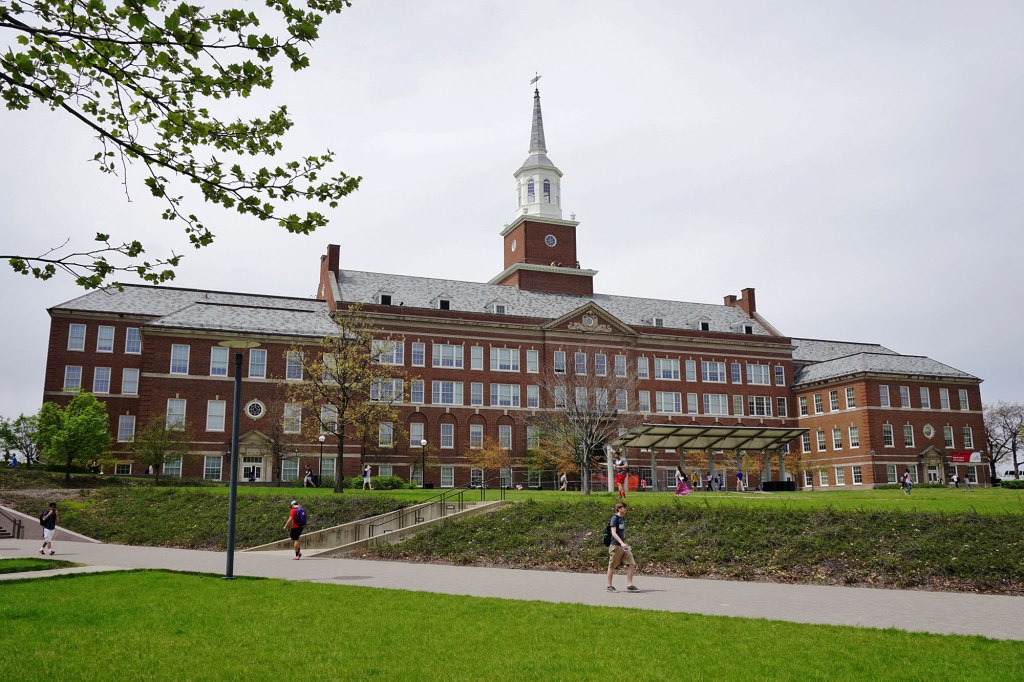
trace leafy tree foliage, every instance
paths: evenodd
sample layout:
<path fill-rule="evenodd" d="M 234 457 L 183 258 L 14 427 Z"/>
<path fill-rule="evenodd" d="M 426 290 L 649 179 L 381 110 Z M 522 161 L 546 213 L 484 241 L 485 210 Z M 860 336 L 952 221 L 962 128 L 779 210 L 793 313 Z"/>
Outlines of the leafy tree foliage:
<path fill-rule="evenodd" d="M 473 467 L 483 469 L 485 472 L 489 470 L 499 472 L 503 469 L 508 469 L 510 473 L 517 462 L 523 464 L 537 461 L 537 456 L 529 459 L 518 460 L 510 449 L 504 448 L 497 439 L 489 436 L 484 438 L 481 449 L 468 450 L 466 457 Z"/>
<path fill-rule="evenodd" d="M 997 465 L 1005 460 L 1011 463 L 1014 477 L 1019 479 L 1020 449 L 1024 442 L 1024 404 L 1001 402 L 984 407 L 985 436 L 988 452 L 991 477 L 998 478 Z"/>
<path fill-rule="evenodd" d="M 78 393 L 64 408 L 53 402 L 44 403 L 38 414 L 36 442 L 45 460 L 49 463 L 63 466 L 65 470 L 65 481 L 69 481 L 72 468 L 76 465 L 82 466 L 92 459 L 101 457 L 107 453 L 110 447 L 109 422 L 105 404 L 96 400 L 92 393 Z"/>
<path fill-rule="evenodd" d="M 28 464 L 38 460 L 39 452 L 36 443 L 37 415 L 26 415 L 22 414 L 11 420 L 0 418 L 0 442 L 6 454 L 12 453 L 21 453 Z"/>
<path fill-rule="evenodd" d="M 357 188 L 360 178 L 341 173 L 321 178 L 335 158 L 332 151 L 262 167 L 246 168 L 245 156 L 264 160 L 282 151 L 281 139 L 293 124 L 284 105 L 259 118 L 230 120 L 213 111 L 221 100 L 247 97 L 255 90 L 273 88 L 275 62 L 299 71 L 310 64 L 304 48 L 316 41 L 324 18 L 349 6 L 348 0 L 267 0 L 260 14 L 249 5 L 212 11 L 201 5 L 153 0 L 68 0 L 0 1 L 0 30 L 10 41 L 0 56 L 0 95 L 9 110 L 26 111 L 35 103 L 65 113 L 95 135 L 99 148 L 93 159 L 100 172 L 120 177 L 127 192 L 129 188 L 128 165 L 140 163 L 145 188 L 164 203 L 163 220 L 182 222 L 190 245 L 197 249 L 211 244 L 215 234 L 186 204 L 181 187 L 194 184 L 204 201 L 273 223 L 293 233 L 307 234 L 329 222 L 320 211 L 290 212 L 283 207 L 293 201 L 312 201 L 335 207 L 338 200 Z M 180 254 L 145 260 L 143 244 L 137 240 L 120 241 L 100 232 L 91 246 L 70 246 L 71 240 L 37 255 L 1 255 L 18 272 L 45 280 L 64 270 L 86 289 L 100 286 L 115 272 L 130 272 L 153 284 L 173 279 Z"/>
<path fill-rule="evenodd" d="M 158 481 L 164 463 L 182 459 L 190 453 L 189 448 L 192 436 L 188 431 L 175 425 L 168 429 L 165 417 L 155 416 L 145 428 L 135 433 L 132 445 L 133 454 L 136 460 L 152 469 Z"/>
<path fill-rule="evenodd" d="M 301 359 L 303 374 L 302 381 L 289 383 L 289 400 L 302 406 L 303 413 L 312 416 L 304 420 L 307 440 L 315 441 L 321 433 L 333 438 L 336 447 L 337 463 L 335 491 L 342 492 L 344 473 L 342 469 L 345 440 L 364 445 L 372 438 L 376 439 L 381 422 L 396 424 L 393 438 L 400 438 L 399 415 L 395 405 L 404 401 L 409 385 L 402 367 L 386 364 L 385 360 L 397 347 L 399 341 L 376 327 L 357 305 L 334 314 L 338 332 L 322 339 L 318 354 L 296 347 L 288 352 Z M 401 380 L 401 390 L 394 390 L 393 380 Z"/>

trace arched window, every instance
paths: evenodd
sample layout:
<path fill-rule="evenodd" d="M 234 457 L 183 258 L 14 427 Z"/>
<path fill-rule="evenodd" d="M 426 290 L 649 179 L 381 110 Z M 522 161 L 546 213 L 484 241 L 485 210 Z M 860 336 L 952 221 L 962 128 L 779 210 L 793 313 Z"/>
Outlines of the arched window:
<path fill-rule="evenodd" d="M 527 182 L 527 202 L 531 203 L 535 201 L 535 183 L 532 179 Z"/>
<path fill-rule="evenodd" d="M 544 203 L 551 203 L 551 184 L 549 180 L 545 179 L 543 182 L 543 197 Z"/>

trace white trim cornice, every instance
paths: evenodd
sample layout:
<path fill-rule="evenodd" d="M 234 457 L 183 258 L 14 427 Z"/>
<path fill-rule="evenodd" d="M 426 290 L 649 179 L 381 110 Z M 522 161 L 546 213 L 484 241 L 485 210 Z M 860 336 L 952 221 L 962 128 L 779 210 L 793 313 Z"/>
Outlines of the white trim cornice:
<path fill-rule="evenodd" d="M 513 273 L 522 270 L 530 271 L 593 277 L 599 272 L 595 270 L 561 266 L 539 265 L 523 263 L 515 263 L 487 282 L 487 284 L 497 284 Z"/>
<path fill-rule="evenodd" d="M 564 226 L 575 227 L 579 225 L 578 221 L 555 218 L 538 214 L 520 214 L 510 223 L 504 227 L 500 234 L 503 238 L 522 223 L 527 221 L 548 224 Z"/>

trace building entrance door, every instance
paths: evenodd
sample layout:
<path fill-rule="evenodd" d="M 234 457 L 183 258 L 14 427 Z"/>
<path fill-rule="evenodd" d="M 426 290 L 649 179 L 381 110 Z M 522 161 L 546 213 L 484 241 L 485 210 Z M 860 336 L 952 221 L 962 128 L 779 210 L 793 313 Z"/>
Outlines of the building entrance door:
<path fill-rule="evenodd" d="M 927 470 L 928 483 L 939 483 L 939 473 L 937 465 L 928 465 Z"/>
<path fill-rule="evenodd" d="M 260 457 L 242 457 L 242 480 L 247 481 L 262 481 L 262 469 L 263 459 Z"/>

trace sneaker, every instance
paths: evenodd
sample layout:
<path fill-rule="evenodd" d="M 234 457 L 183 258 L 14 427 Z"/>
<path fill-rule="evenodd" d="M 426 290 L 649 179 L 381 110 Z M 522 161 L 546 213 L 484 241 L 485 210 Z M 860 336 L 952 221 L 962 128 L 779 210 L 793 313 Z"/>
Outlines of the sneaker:
<path fill-rule="evenodd" d="M 44 549 L 39 549 L 39 554 L 41 555 L 45 555 L 45 553 Z"/>
<path fill-rule="evenodd" d="M 607 587 L 607 591 L 610 592 L 615 592 L 617 591 L 615 587 L 610 585 Z"/>
<path fill-rule="evenodd" d="M 297 555 L 293 557 L 293 560 L 300 560 L 301 556 L 299 555 Z"/>
<path fill-rule="evenodd" d="M 640 590 L 634 585 L 630 585 L 627 587 L 627 591 L 632 592 L 637 592 Z"/>
<path fill-rule="evenodd" d="M 53 556 L 55 553 L 55 551 L 54 550 L 50 550 L 49 555 Z"/>

